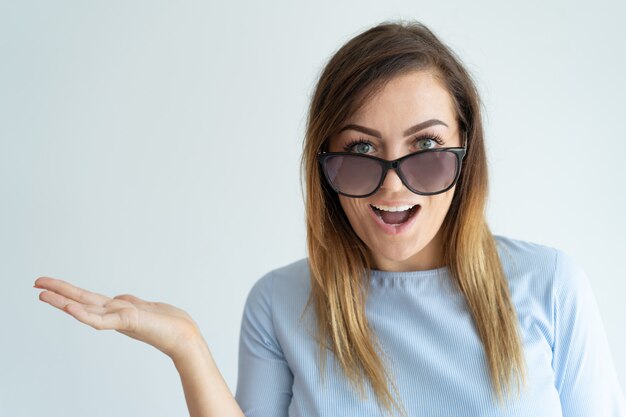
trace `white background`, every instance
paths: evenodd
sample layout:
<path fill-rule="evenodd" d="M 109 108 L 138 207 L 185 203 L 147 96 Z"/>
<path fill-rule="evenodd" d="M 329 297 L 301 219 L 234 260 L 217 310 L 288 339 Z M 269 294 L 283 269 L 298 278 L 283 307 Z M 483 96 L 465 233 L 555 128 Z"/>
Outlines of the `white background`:
<path fill-rule="evenodd" d="M 236 388 L 239 326 L 245 297 L 253 283 L 265 272 L 306 256 L 303 202 L 299 179 L 299 163 L 307 108 L 317 77 L 328 59 L 347 39 L 386 19 L 416 19 L 425 23 L 458 53 L 475 78 L 483 99 L 491 184 L 488 212 L 492 232 L 557 247 L 574 256 L 587 272 L 597 298 L 622 386 L 626 385 L 625 285 L 626 227 L 625 165 L 626 69 L 626 3 L 619 1 L 572 2 L 424 1 L 275 2 L 123 1 L 1 1 L 0 6 L 0 209 L 0 414 L 4 416 L 170 416 L 187 414 L 182 387 L 173 363 L 158 350 L 114 331 L 97 331 L 40 301 L 32 282 L 41 275 L 63 278 L 79 286 L 111 296 L 124 293 L 173 304 L 189 312 L 199 325 L 231 390 Z"/>

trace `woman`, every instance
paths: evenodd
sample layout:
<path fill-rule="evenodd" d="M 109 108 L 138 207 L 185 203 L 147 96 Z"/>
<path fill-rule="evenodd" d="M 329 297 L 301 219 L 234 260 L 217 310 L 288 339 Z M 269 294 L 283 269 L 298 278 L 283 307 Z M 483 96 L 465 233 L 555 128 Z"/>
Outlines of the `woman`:
<path fill-rule="evenodd" d="M 428 29 L 419 23 L 381 23 L 350 40 L 330 60 L 320 77 L 310 108 L 302 162 L 305 175 L 308 257 L 270 272 L 256 282 L 246 300 L 241 329 L 238 384 L 235 398 L 228 390 L 194 321 L 183 311 L 163 303 L 150 303 L 126 294 L 110 298 L 79 289 L 64 281 L 41 277 L 36 282 L 41 299 L 98 329 L 113 329 L 154 346 L 171 357 L 180 374 L 191 416 L 358 416 L 389 415 L 496 416 L 626 416 L 626 410 L 594 298 L 583 270 L 562 251 L 538 244 L 492 235 L 485 221 L 487 170 L 478 95 L 471 79 L 457 57 Z"/>

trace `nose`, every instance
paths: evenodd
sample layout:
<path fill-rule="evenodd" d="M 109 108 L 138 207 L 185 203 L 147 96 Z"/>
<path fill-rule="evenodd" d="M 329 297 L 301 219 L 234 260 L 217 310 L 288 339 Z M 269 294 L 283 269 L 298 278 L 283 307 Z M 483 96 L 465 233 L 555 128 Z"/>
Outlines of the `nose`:
<path fill-rule="evenodd" d="M 390 168 L 387 172 L 384 180 L 380 188 L 385 189 L 389 191 L 402 191 L 405 186 L 402 182 L 396 171 L 394 168 Z"/>

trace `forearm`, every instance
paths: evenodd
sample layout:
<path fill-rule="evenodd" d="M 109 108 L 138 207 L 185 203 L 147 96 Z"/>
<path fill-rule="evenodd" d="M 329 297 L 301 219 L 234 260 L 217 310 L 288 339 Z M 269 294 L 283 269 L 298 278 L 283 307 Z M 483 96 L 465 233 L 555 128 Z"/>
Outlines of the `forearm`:
<path fill-rule="evenodd" d="M 203 338 L 199 337 L 198 339 L 190 343 L 188 348 L 176 358 L 172 358 L 180 376 L 189 412 L 191 417 L 245 417 L 241 409 L 229 389 L 211 355 L 210 351 Z"/>

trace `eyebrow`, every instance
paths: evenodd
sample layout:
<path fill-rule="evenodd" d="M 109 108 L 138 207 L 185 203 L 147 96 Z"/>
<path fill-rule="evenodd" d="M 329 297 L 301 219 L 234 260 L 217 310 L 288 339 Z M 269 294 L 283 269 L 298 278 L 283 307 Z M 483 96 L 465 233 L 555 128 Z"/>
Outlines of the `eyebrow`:
<path fill-rule="evenodd" d="M 404 131 L 404 136 L 408 136 L 417 132 L 424 129 L 434 125 L 442 125 L 447 127 L 449 126 L 442 121 L 437 119 L 432 119 L 419 123 L 411 127 Z M 348 124 L 343 127 L 339 132 L 340 133 L 346 130 L 354 130 L 382 139 L 382 135 L 379 131 L 359 125 L 355 124 Z"/>

